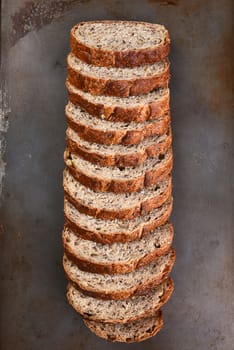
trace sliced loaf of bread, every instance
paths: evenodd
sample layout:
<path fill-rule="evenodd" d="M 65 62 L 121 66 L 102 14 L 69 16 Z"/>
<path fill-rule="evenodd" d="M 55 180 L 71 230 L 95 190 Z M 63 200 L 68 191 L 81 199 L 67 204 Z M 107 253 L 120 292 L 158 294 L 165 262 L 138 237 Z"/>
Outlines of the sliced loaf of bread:
<path fill-rule="evenodd" d="M 139 145 L 104 145 L 87 141 L 80 138 L 78 133 L 68 126 L 66 133 L 66 141 L 68 150 L 78 155 L 82 158 L 96 164 L 103 166 L 132 167 L 140 165 L 148 158 L 158 156 L 159 154 L 163 154 L 171 147 L 172 137 L 171 129 L 163 135 L 156 135 L 143 140 Z"/>
<path fill-rule="evenodd" d="M 164 115 L 154 120 L 141 123 L 131 122 L 126 123 L 124 122 L 113 122 L 98 118 L 82 110 L 80 107 L 69 102 L 66 107 L 65 111 L 68 124 L 72 129 L 78 133 L 79 137 L 89 142 L 94 142 L 100 144 L 112 145 L 113 144 L 121 144 L 125 145 L 138 144 L 146 138 L 157 135 L 162 135 L 167 132 L 170 122 L 170 116 L 168 112 Z"/>
<path fill-rule="evenodd" d="M 172 197 L 168 197 L 170 198 L 160 207 L 153 210 L 145 215 L 137 217 L 131 220 L 124 220 L 118 219 L 108 220 L 104 220 L 84 214 L 77 210 L 73 204 L 65 198 L 64 205 L 64 213 L 66 221 L 69 226 L 76 235 L 81 237 L 84 239 L 93 241 L 104 244 L 108 244 L 116 242 L 128 242 L 140 239 L 156 228 L 166 223 L 171 214 L 173 202 Z"/>
<path fill-rule="evenodd" d="M 134 241 L 122 243 L 103 244 L 85 239 L 75 233 L 67 226 L 64 227 L 62 238 L 64 250 L 68 258 L 76 264 L 81 270 L 97 273 L 106 273 L 111 274 L 122 273 L 126 273 L 149 263 L 167 252 L 171 248 L 173 237 L 173 228 L 172 224 L 167 223 L 157 228 L 156 228 L 146 236 Z"/>
<path fill-rule="evenodd" d="M 65 193 L 67 197 L 80 212 L 99 218 L 106 219 L 118 219 L 129 220 L 139 215 L 143 215 L 160 206 L 168 199 L 171 194 L 172 183 L 170 176 L 159 182 L 158 184 L 143 190 L 139 192 L 115 194 L 111 192 L 95 192 L 83 185 L 72 176 L 69 171 L 65 170 L 64 173 L 64 179 L 63 184 Z"/>
<path fill-rule="evenodd" d="M 170 41 L 168 32 L 163 25 L 151 23 L 131 21 L 91 21 L 89 22 L 80 22 L 72 28 L 70 37 L 71 51 L 79 58 L 87 63 L 99 66 L 116 67 L 133 67 L 156 62 L 161 61 L 168 55 L 170 48 Z"/>
<path fill-rule="evenodd" d="M 146 65 L 133 68 L 122 68 L 100 67 L 91 65 L 84 62 L 77 58 L 74 54 L 70 53 L 67 58 L 68 68 L 68 79 L 71 84 L 80 89 L 95 95 L 105 95 L 123 97 L 148 93 L 154 89 L 161 87 L 167 87 L 169 80 L 169 64 L 168 60 L 161 61 L 150 65 Z"/>
<path fill-rule="evenodd" d="M 145 340 L 155 335 L 160 331 L 163 325 L 163 321 L 162 312 L 158 311 L 155 316 L 142 319 L 124 324 L 111 324 L 93 321 L 85 319 L 84 320 L 85 325 L 94 333 L 98 336 L 112 342 L 118 342 L 127 343 L 140 342 Z"/>
<path fill-rule="evenodd" d="M 154 288 L 164 280 L 167 278 L 173 267 L 175 259 L 175 251 L 172 250 L 148 264 L 128 273 L 114 274 L 101 274 L 84 271 L 80 269 L 77 265 L 70 260 L 64 254 L 63 263 L 64 270 L 69 281 L 73 283 L 75 287 L 87 295 L 103 299 L 121 300 L 129 298 L 135 295 L 136 296 L 141 295 Z"/>
<path fill-rule="evenodd" d="M 86 160 L 71 152 L 67 149 L 64 154 L 65 164 L 76 179 L 82 184 L 97 192 L 101 191 L 102 192 L 127 193 L 139 191 L 154 185 L 167 177 L 171 173 L 173 162 L 172 150 L 170 149 L 164 154 L 160 154 L 153 158 L 149 158 L 142 164 L 137 167 L 127 167 L 123 168 L 115 167 L 102 167 L 98 164 L 94 164 Z"/>
<path fill-rule="evenodd" d="M 157 312 L 169 299 L 173 291 L 173 282 L 169 277 L 168 279 L 144 295 L 130 297 L 130 298 L 122 300 L 107 300 L 99 299 L 86 295 L 77 289 L 72 284 L 68 284 L 67 293 L 67 297 L 68 301 L 73 308 L 85 318 L 90 320 L 99 321 L 106 323 L 125 323 L 137 320 L 146 317 L 154 316 Z"/>
<path fill-rule="evenodd" d="M 143 122 L 147 120 L 158 118 L 165 114 L 165 112 L 169 110 L 169 88 L 160 88 L 146 94 L 135 96 L 131 96 L 124 98 L 112 96 L 106 96 L 102 95 L 96 96 L 78 89 L 67 80 L 66 85 L 68 91 L 69 99 L 73 104 L 78 104 L 83 109 L 89 113 L 102 119 L 114 121 L 129 122 L 133 121 L 138 122 Z"/>

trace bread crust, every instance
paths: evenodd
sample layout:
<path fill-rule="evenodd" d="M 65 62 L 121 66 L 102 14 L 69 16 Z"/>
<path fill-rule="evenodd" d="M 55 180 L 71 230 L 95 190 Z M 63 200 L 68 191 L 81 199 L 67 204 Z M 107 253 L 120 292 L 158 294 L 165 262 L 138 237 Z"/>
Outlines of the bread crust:
<path fill-rule="evenodd" d="M 160 45 L 154 46 L 148 48 L 142 49 L 118 51 L 110 50 L 106 50 L 101 48 L 97 48 L 89 46 L 78 40 L 75 36 L 75 32 L 76 28 L 86 22 L 80 22 L 75 26 L 71 29 L 70 36 L 70 44 L 72 53 L 80 59 L 85 62 L 96 66 L 115 67 L 134 67 L 147 64 L 152 64 L 156 62 L 161 61 L 168 56 L 170 49 L 170 40 L 168 32 L 166 30 L 166 35 L 165 42 Z M 89 24 L 101 22 L 113 23 L 117 21 L 90 21 Z M 149 25 L 147 23 L 143 22 L 137 22 L 142 24 Z M 130 23 L 134 23 L 134 21 L 129 21 Z"/>
<path fill-rule="evenodd" d="M 91 127 L 81 123 L 73 121 L 67 110 L 66 113 L 66 117 L 68 125 L 75 131 L 76 131 L 81 138 L 89 142 L 93 142 L 101 144 L 111 145 L 116 144 L 121 144 L 125 145 L 138 144 L 146 138 L 156 135 L 160 135 L 165 134 L 170 124 L 170 116 L 169 111 L 165 113 L 163 120 L 152 120 L 152 123 L 150 123 L 140 129 L 126 130 L 122 129 L 110 130 L 95 129 L 95 126 Z"/>
<path fill-rule="evenodd" d="M 64 190 L 66 199 L 67 199 L 82 213 L 102 219 L 114 220 L 115 219 L 129 220 L 134 218 L 140 215 L 144 215 L 149 212 L 158 207 L 162 206 L 171 195 L 172 191 L 172 183 L 171 176 L 169 176 L 169 182 L 167 188 L 163 192 L 159 194 L 157 193 L 155 196 L 137 203 L 136 205 L 128 208 L 118 209 L 117 211 L 112 209 L 95 207 L 95 203 L 92 202 L 93 206 L 86 206 L 82 201 L 75 198 L 73 193 L 70 193 L 68 189 L 64 183 Z"/>
<path fill-rule="evenodd" d="M 71 220 L 64 210 L 64 215 L 66 223 L 71 230 L 77 235 L 85 239 L 94 241 L 98 243 L 106 244 L 110 244 L 116 242 L 128 242 L 139 239 L 146 235 L 151 231 L 167 222 L 171 214 L 173 205 L 173 199 L 171 196 L 168 200 L 168 204 L 162 215 L 158 218 L 154 220 L 146 222 L 138 227 L 133 231 L 132 230 L 130 234 L 123 231 L 117 232 L 111 235 L 107 233 L 99 231 L 91 231 L 85 228 L 80 226 L 76 223 Z M 65 201 L 69 200 L 65 198 Z"/>
<path fill-rule="evenodd" d="M 159 143 L 155 142 L 147 146 L 143 147 L 139 150 L 131 153 L 121 153 L 105 154 L 101 152 L 97 153 L 91 149 L 83 146 L 80 143 L 73 140 L 67 136 L 66 141 L 67 149 L 72 152 L 78 155 L 82 158 L 95 164 L 98 164 L 105 167 L 115 166 L 118 167 L 134 167 L 139 165 L 143 163 L 147 158 L 154 157 L 158 156 L 160 154 L 164 154 L 171 147 L 172 143 L 172 133 L 170 128 L 167 137 L 163 141 Z"/>
<path fill-rule="evenodd" d="M 114 291 L 110 292 L 106 291 L 101 292 L 96 290 L 93 288 L 85 289 L 79 281 L 74 279 L 65 268 L 65 263 L 63 266 L 67 280 L 72 283 L 76 289 L 80 290 L 83 294 L 97 298 L 107 300 L 123 300 L 135 296 L 139 296 L 153 289 L 167 279 L 173 267 L 176 257 L 175 250 L 171 250 L 171 259 L 168 265 L 167 264 L 162 272 L 159 276 L 152 276 L 152 280 L 144 284 L 135 285 L 135 286 L 127 290 L 123 291 Z M 154 260 L 158 258 L 157 256 Z M 123 271 L 119 273 L 124 273 Z"/>
<path fill-rule="evenodd" d="M 151 310 L 146 310 L 138 315 L 133 317 L 134 316 L 129 316 L 129 317 L 123 320 L 124 319 L 119 319 L 117 318 L 113 320 L 114 319 L 102 318 L 98 319 L 94 316 L 92 315 L 90 316 L 83 314 L 78 305 L 74 305 L 74 304 L 70 297 L 69 292 L 69 283 L 68 285 L 67 298 L 69 303 L 77 312 L 81 314 L 84 319 L 103 322 L 104 323 L 120 323 L 122 324 L 138 320 L 144 318 L 152 316 L 154 316 L 161 307 L 168 301 L 172 294 L 174 289 L 174 285 L 173 280 L 169 277 L 168 279 L 164 281 L 166 284 L 166 288 L 163 295 L 160 299 L 160 302 L 156 305 L 152 306 Z M 149 289 L 145 289 L 144 294 L 147 294 L 147 292 L 152 290 L 152 287 L 149 287 Z"/>
<path fill-rule="evenodd" d="M 70 151 L 67 149 L 64 154 L 64 160 L 66 165 L 73 177 L 77 179 L 77 181 L 96 192 L 103 192 L 124 193 L 130 193 L 139 191 L 151 186 L 164 179 L 171 173 L 173 164 L 173 157 L 172 152 L 166 161 L 159 167 L 153 167 L 142 174 L 139 177 L 130 179 L 121 179 L 103 178 L 96 176 L 90 176 L 84 172 L 81 171 L 75 167 L 70 159 Z"/>
<path fill-rule="evenodd" d="M 145 77 L 141 77 L 129 79 L 108 79 L 100 78 L 83 74 L 82 71 L 77 70 L 68 63 L 68 81 L 77 88 L 90 93 L 94 95 L 102 95 L 122 97 L 134 96 L 148 93 L 155 89 L 162 87 L 168 87 L 170 75 L 169 74 L 169 63 L 167 59 L 167 63 L 164 71 L 159 74 L 154 75 Z"/>
<path fill-rule="evenodd" d="M 94 273 L 98 273 L 103 274 L 103 273 L 112 274 L 116 274 L 127 273 L 146 265 L 150 263 L 158 258 L 168 252 L 171 247 L 173 239 L 173 227 L 174 226 L 170 225 L 170 240 L 165 243 L 161 248 L 157 248 L 153 251 L 148 254 L 137 259 L 126 262 L 108 263 L 104 263 L 92 262 L 77 255 L 75 251 L 74 252 L 66 241 L 66 240 L 63 234 L 62 239 L 64 250 L 68 258 L 78 266 L 82 270 Z"/>
<path fill-rule="evenodd" d="M 133 107 L 123 107 L 119 105 L 107 105 L 102 103 L 96 102 L 92 102 L 84 97 L 77 92 L 73 92 L 70 88 L 69 83 L 67 80 L 66 85 L 68 92 L 69 99 L 74 105 L 78 105 L 91 115 L 104 119 L 111 121 L 116 121 L 129 122 L 133 121 L 138 122 L 143 122 L 149 120 L 158 118 L 165 114 L 165 112 L 169 110 L 169 92 L 163 96 L 159 99 L 145 104 L 137 104 Z"/>
<path fill-rule="evenodd" d="M 104 330 L 100 330 L 95 327 L 95 321 L 90 321 L 84 318 L 84 322 L 87 327 L 94 333 L 98 336 L 112 342 L 118 342 L 129 343 L 140 342 L 145 340 L 155 335 L 160 331 L 163 326 L 163 319 L 161 309 L 156 316 L 155 320 L 154 329 L 153 327 L 149 333 L 147 330 L 147 332 L 138 337 L 133 336 L 135 337 L 132 338 L 128 337 L 128 338 L 117 336 L 112 336 L 110 337 Z"/>

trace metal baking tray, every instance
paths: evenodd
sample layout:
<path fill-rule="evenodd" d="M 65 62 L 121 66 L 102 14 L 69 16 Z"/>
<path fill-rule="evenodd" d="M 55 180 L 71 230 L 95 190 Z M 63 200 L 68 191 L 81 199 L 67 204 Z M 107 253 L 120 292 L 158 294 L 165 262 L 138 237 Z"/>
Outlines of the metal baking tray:
<path fill-rule="evenodd" d="M 2 151 L 5 143 L 5 154 L 1 163 L 2 175 L 5 169 L 1 207 L 1 250 L 0 347 L 4 350 L 74 349 L 85 350 L 125 349 L 174 350 L 234 350 L 234 253 L 233 186 L 234 124 L 232 100 L 233 96 L 233 1 L 224 0 L 216 1 L 165 1 L 141 0 L 131 1 L 87 0 L 47 1 L 3 0 L 2 4 L 1 79 L 2 110 L 1 139 Z M 61 234 L 63 223 L 63 193 L 62 188 L 63 152 L 65 145 L 65 125 L 64 109 L 67 99 L 64 83 L 66 75 L 66 56 L 69 51 L 69 30 L 76 22 L 92 19 L 118 19 L 141 20 L 164 24 L 169 29 L 172 42 L 171 59 L 171 105 L 174 157 L 173 183 L 174 209 L 172 218 L 175 228 L 174 244 L 177 251 L 177 260 L 172 274 L 175 281 L 175 291 L 172 298 L 164 308 L 164 328 L 158 335 L 144 343 L 129 345 L 111 344 L 90 333 L 79 316 L 68 305 L 65 298 L 66 283 L 61 264 L 62 253 Z"/>

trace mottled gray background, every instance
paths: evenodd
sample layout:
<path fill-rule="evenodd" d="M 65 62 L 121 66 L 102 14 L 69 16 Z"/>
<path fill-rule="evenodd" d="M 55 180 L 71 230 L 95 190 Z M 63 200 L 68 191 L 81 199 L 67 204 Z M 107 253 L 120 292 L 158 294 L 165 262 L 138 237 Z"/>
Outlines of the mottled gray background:
<path fill-rule="evenodd" d="M 1 308 L 0 341 L 2 350 L 75 350 L 114 349 L 185 350 L 234 350 L 234 252 L 233 187 L 234 125 L 232 99 L 233 95 L 233 1 L 222 0 L 162 1 L 94 1 L 42 1 L 4 0 L 2 4 L 2 42 L 1 93 L 2 101 L 1 117 L 9 120 L 9 127 L 5 137 L 6 150 L 4 160 L 0 163 L 3 170 L 6 162 L 6 174 L 3 185 L 3 197 L 1 211 L 1 280 L 0 297 Z M 171 65 L 171 104 L 173 124 L 175 165 L 174 170 L 174 203 L 173 220 L 175 227 L 175 246 L 177 250 L 177 260 L 173 273 L 175 284 L 175 293 L 164 309 L 165 327 L 156 337 L 143 343 L 130 345 L 110 344 L 97 338 L 85 328 L 80 317 L 67 304 L 65 298 L 65 280 L 61 265 L 62 250 L 60 237 L 63 224 L 63 205 L 62 178 L 65 129 L 64 107 L 67 99 L 64 83 L 66 74 L 66 56 L 69 50 L 69 30 L 78 21 L 92 19 L 121 19 L 142 20 L 163 23 L 168 27 L 172 38 Z M 1 142 L 8 124 L 1 121 Z"/>

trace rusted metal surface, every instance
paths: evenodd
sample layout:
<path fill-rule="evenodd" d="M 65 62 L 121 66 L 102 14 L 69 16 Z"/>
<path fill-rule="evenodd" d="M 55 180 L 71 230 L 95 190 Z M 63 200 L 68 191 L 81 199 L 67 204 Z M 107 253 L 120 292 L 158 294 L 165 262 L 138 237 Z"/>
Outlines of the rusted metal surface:
<path fill-rule="evenodd" d="M 234 342 L 234 275 L 233 164 L 234 146 L 233 89 L 232 12 L 233 2 L 228 0 L 212 1 L 152 1 L 109 1 L 42 1 L 4 0 L 2 7 L 2 89 L 4 100 L 1 116 L 9 117 L 9 126 L 6 136 L 6 151 L 4 160 L 7 164 L 3 192 L 0 235 L 1 239 L 1 300 L 0 347 L 4 350 L 64 349 L 68 350 L 131 349 L 189 350 L 232 350 Z M 80 20 L 96 19 L 126 19 L 151 21 L 165 24 L 170 32 L 172 41 L 171 64 L 171 100 L 175 163 L 174 168 L 174 205 L 173 220 L 175 227 L 175 246 L 177 250 L 177 260 L 173 273 L 176 288 L 173 296 L 164 309 L 165 326 L 157 336 L 143 344 L 126 345 L 116 344 L 112 345 L 95 337 L 84 326 L 81 319 L 68 305 L 65 298 L 65 280 L 61 265 L 62 252 L 61 233 L 63 222 L 63 195 L 62 188 L 63 152 L 65 145 L 65 127 L 64 108 L 67 98 L 64 83 L 66 75 L 66 56 L 69 50 L 69 29 Z"/>

